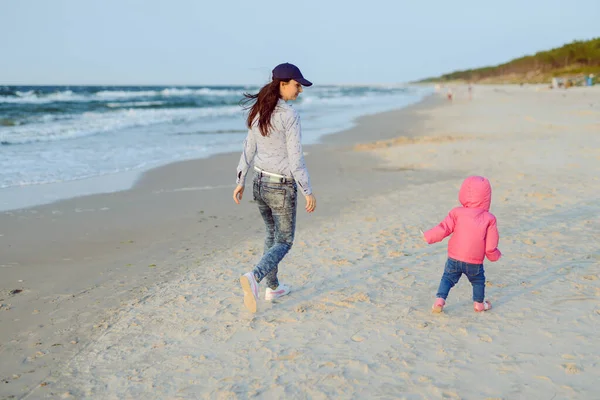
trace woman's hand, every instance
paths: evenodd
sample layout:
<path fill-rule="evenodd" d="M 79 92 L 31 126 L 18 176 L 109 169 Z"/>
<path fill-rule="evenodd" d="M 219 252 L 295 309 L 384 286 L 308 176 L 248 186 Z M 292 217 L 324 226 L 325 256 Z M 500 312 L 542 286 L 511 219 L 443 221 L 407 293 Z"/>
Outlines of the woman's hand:
<path fill-rule="evenodd" d="M 240 202 L 242 199 L 244 190 L 244 186 L 239 186 L 239 185 L 234 189 L 233 194 L 233 198 L 236 204 L 240 204 Z"/>
<path fill-rule="evenodd" d="M 306 206 L 305 208 L 308 213 L 312 213 L 316 208 L 316 199 L 314 195 L 312 194 L 305 196 L 306 202 Z"/>

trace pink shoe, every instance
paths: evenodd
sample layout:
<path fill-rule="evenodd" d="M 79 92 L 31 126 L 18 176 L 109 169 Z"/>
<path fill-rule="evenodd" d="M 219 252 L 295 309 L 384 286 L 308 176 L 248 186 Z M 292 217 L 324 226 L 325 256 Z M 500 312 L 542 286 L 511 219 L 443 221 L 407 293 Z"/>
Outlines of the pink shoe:
<path fill-rule="evenodd" d="M 483 302 L 474 302 L 474 311 L 477 312 L 481 312 L 490 310 L 492 307 L 491 303 L 487 300 Z"/>
<path fill-rule="evenodd" d="M 441 298 L 437 298 L 435 302 L 432 307 L 432 312 L 435 313 L 441 313 L 445 304 L 445 300 Z"/>
<path fill-rule="evenodd" d="M 257 310 L 258 288 L 258 284 L 254 276 L 253 272 L 249 272 L 240 277 L 240 281 L 244 294 L 244 303 L 250 312 L 255 313 Z"/>

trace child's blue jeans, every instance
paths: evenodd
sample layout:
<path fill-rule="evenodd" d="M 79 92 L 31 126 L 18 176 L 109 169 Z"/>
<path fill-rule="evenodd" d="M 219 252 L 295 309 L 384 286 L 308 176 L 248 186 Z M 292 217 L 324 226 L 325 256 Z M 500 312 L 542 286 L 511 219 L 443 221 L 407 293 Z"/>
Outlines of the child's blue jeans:
<path fill-rule="evenodd" d="M 446 299 L 451 288 L 457 284 L 462 274 L 466 275 L 473 287 L 473 301 L 478 302 L 483 302 L 485 294 L 485 277 L 483 264 L 472 264 L 448 258 L 436 297 Z"/>

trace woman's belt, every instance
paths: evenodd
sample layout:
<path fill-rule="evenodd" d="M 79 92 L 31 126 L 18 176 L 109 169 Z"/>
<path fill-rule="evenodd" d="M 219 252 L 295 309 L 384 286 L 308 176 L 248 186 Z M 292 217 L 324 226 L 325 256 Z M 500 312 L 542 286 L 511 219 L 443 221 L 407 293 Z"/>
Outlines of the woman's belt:
<path fill-rule="evenodd" d="M 294 181 L 294 179 L 292 178 L 287 177 L 283 175 L 272 173 L 265 171 L 255 166 L 254 167 L 254 168 L 257 174 L 261 179 L 261 180 L 276 183 L 290 183 Z"/>

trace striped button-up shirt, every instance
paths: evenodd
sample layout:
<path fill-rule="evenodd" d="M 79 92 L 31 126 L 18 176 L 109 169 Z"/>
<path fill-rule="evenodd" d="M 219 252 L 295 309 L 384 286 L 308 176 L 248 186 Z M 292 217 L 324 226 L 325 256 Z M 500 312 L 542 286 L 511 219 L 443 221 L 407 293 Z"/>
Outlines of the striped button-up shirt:
<path fill-rule="evenodd" d="M 280 99 L 271 117 L 272 128 L 266 137 L 262 136 L 258 126 L 258 118 L 249 131 L 244 144 L 244 149 L 237 168 L 237 184 L 244 186 L 247 173 L 252 163 L 257 167 L 267 172 L 283 175 L 287 177 L 293 177 L 304 195 L 308 195 L 312 193 L 309 175 L 304 159 L 301 141 L 301 127 L 299 113 L 290 105 Z"/>

